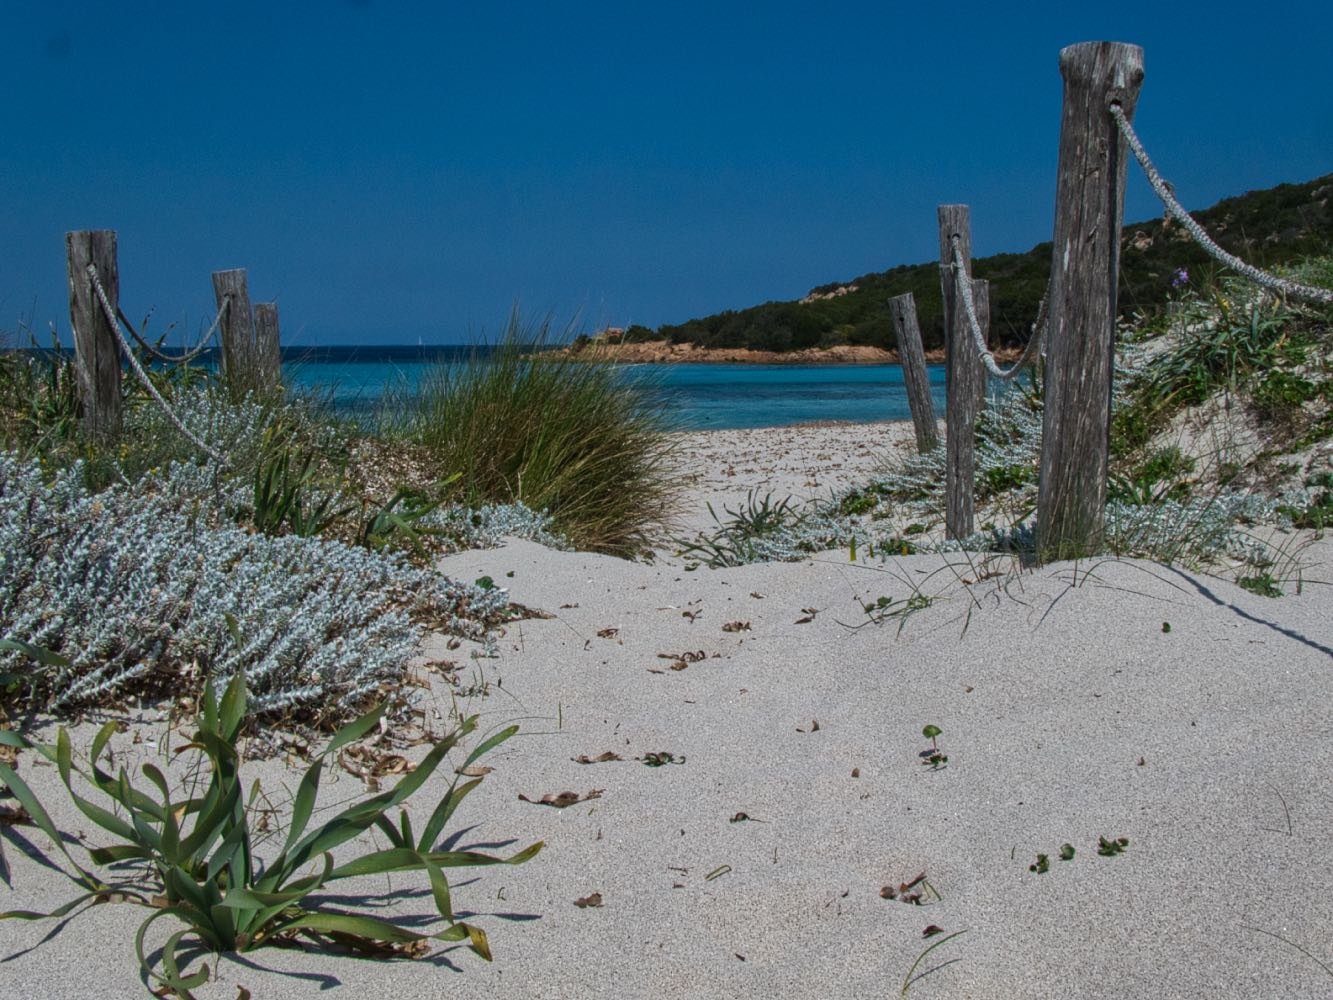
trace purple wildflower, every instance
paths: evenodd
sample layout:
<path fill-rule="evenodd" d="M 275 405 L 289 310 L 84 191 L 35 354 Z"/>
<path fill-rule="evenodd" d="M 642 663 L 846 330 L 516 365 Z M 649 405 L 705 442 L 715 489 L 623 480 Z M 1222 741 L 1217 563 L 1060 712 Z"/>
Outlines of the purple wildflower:
<path fill-rule="evenodd" d="M 1189 283 L 1189 272 L 1184 268 L 1178 268 L 1175 272 L 1172 278 L 1171 283 L 1172 288 L 1178 289 Z"/>

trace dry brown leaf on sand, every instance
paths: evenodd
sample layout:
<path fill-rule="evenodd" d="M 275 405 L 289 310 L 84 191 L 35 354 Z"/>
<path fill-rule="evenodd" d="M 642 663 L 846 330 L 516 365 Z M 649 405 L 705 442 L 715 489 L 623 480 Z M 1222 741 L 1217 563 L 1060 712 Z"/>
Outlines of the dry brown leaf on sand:
<path fill-rule="evenodd" d="M 802 616 L 795 621 L 794 624 L 803 624 L 812 622 L 820 611 L 816 608 L 802 608 Z"/>
<path fill-rule="evenodd" d="M 733 621 L 722 625 L 722 631 L 733 633 L 745 631 L 751 631 L 751 625 L 749 621 Z"/>
<path fill-rule="evenodd" d="M 598 892 L 594 892 L 586 896 L 578 899 L 574 901 L 574 905 L 580 908 L 599 907 L 603 907 L 603 900 L 602 895 Z"/>
<path fill-rule="evenodd" d="M 585 754 L 571 759 L 574 762 L 583 765 L 624 760 L 617 754 L 611 751 L 607 751 L 595 757 L 591 757 Z"/>
<path fill-rule="evenodd" d="M 604 790 L 598 789 L 593 789 L 582 795 L 575 792 L 567 791 L 559 793 L 549 793 L 538 799 L 532 799 L 520 793 L 518 797 L 521 801 L 558 808 L 565 808 L 583 801 L 600 798 Z"/>
<path fill-rule="evenodd" d="M 473 765 L 454 769 L 455 773 L 461 776 L 481 778 L 492 772 L 494 768 L 482 765 Z"/>
<path fill-rule="evenodd" d="M 619 629 L 615 627 L 609 627 L 599 630 L 596 634 L 599 638 L 609 639 L 613 638 L 618 634 Z"/>

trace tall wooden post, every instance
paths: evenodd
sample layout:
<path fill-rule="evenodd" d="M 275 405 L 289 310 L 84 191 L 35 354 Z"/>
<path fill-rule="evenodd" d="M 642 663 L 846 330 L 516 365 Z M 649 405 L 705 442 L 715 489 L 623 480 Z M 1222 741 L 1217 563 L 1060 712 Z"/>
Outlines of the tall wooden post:
<path fill-rule="evenodd" d="M 114 330 L 98 298 L 87 269 L 92 263 L 114 313 L 118 305 L 119 281 L 115 230 L 67 232 L 66 239 L 70 315 L 75 345 L 75 366 L 78 396 L 82 412 L 82 429 L 89 438 L 103 442 L 114 440 L 121 430 L 121 354 Z"/>
<path fill-rule="evenodd" d="M 212 280 L 218 309 L 227 308 L 221 323 L 221 370 L 232 399 L 239 399 L 249 392 L 259 392 L 263 388 L 256 367 L 256 344 L 251 304 L 248 291 L 246 271 L 242 268 L 212 272 Z"/>
<path fill-rule="evenodd" d="M 913 294 L 909 292 L 888 299 L 896 341 L 912 416 L 919 454 L 925 454 L 939 446 L 933 402 Z"/>
<path fill-rule="evenodd" d="M 257 371 L 262 393 L 272 393 L 281 389 L 281 359 L 277 303 L 255 303 L 254 310 L 256 363 Z"/>
<path fill-rule="evenodd" d="M 990 339 L 990 317 L 989 280 L 972 278 L 972 285 L 974 310 L 982 337 L 983 344 L 989 349 Z M 987 399 L 988 375 L 984 364 L 977 364 L 976 381 L 978 396 L 978 415 L 985 410 Z"/>
<path fill-rule="evenodd" d="M 957 235 L 964 268 L 971 274 L 970 211 L 967 205 L 940 205 L 938 209 L 940 244 L 940 277 L 943 296 L 947 371 L 946 450 L 946 537 L 958 540 L 972 534 L 974 526 L 974 452 L 981 366 L 975 350 L 964 305 L 958 296 L 959 286 L 953 268 L 953 237 Z"/>
<path fill-rule="evenodd" d="M 1106 41 L 1071 45 L 1059 53 L 1064 89 L 1057 181 L 1051 292 L 1049 302 L 1042 455 L 1038 505 L 1038 558 L 1042 562 L 1083 556 L 1097 551 L 1103 538 L 1119 252 L 1127 152 L 1108 108 L 1117 101 L 1131 119 L 1143 77 L 1143 51 L 1137 46 Z"/>

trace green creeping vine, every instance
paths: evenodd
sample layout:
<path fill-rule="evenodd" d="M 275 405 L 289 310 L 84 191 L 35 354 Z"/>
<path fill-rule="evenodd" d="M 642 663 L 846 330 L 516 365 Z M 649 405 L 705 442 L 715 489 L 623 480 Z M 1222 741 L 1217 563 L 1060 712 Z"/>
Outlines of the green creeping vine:
<path fill-rule="evenodd" d="M 456 808 L 481 779 L 453 782 L 417 838 L 403 809 L 396 827 L 385 814 L 419 790 L 452 748 L 477 727 L 475 715 L 434 746 L 418 767 L 393 788 L 352 805 L 307 833 L 326 759 L 376 728 L 384 712 L 383 705 L 339 730 L 303 775 L 296 795 L 286 841 L 279 855 L 266 867 L 253 856 L 247 810 L 260 790 L 256 782 L 248 803 L 244 800 L 236 742 L 246 715 L 245 681 L 238 671 L 218 703 L 211 680 L 205 688 L 193 741 L 180 749 L 203 753 L 212 770 L 205 793 L 174 801 L 165 775 L 151 762 L 141 768 L 158 797 L 133 786 L 123 766 L 115 778 L 98 765 L 117 723 L 104 725 L 93 740 L 87 770 L 73 764 L 70 737 L 62 726 L 54 745 L 34 744 L 15 732 L 0 731 L 0 744 L 38 752 L 55 765 L 76 807 L 90 820 L 124 842 L 109 847 L 85 848 L 94 866 L 111 866 L 138 861 L 151 865 L 149 876 L 106 882 L 76 862 L 44 807 L 11 766 L 0 762 L 0 779 L 74 869 L 71 879 L 85 892 L 52 912 L 8 911 L 0 919 L 63 918 L 82 905 L 121 899 L 156 909 L 138 928 L 135 944 L 141 967 L 152 979 L 185 1000 L 209 978 L 207 964 L 190 974 L 180 969 L 176 951 L 187 933 L 215 952 L 244 951 L 305 937 L 323 945 L 331 941 L 374 955 L 399 954 L 424 941 L 463 942 L 487 961 L 492 957 L 484 930 L 453 918 L 445 868 L 521 863 L 535 856 L 544 845 L 540 841 L 506 859 L 468 851 L 432 850 Z M 427 873 L 438 913 L 450 926 L 426 935 L 376 917 L 333 910 L 307 899 L 336 880 L 415 869 Z M 391 845 L 336 866 L 331 851 L 373 826 L 387 836 Z M 156 919 L 173 916 L 187 925 L 166 939 L 159 973 L 145 958 L 145 934 Z M 470 753 L 460 771 L 513 735 L 519 727 L 511 726 L 487 738 Z M 81 796 L 72 787 L 75 772 L 114 803 L 113 812 Z"/>

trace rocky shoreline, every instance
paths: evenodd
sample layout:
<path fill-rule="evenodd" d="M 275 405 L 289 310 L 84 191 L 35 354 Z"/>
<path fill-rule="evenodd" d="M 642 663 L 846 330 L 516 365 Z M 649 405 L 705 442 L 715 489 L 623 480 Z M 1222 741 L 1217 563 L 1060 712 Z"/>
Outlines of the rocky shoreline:
<path fill-rule="evenodd" d="M 899 364 L 898 352 L 870 346 L 840 345 L 824 348 L 812 348 L 786 352 L 763 351 L 744 348 L 707 348 L 691 343 L 672 343 L 668 339 L 629 343 L 591 343 L 581 347 L 572 346 L 560 349 L 556 354 L 580 359 L 629 363 L 734 363 L 807 365 L 812 364 Z M 926 351 L 927 363 L 944 363 L 944 351 Z"/>
<path fill-rule="evenodd" d="M 582 360 L 627 363 L 675 364 L 680 363 L 820 365 L 825 364 L 852 364 L 869 365 L 902 363 L 897 351 L 864 345 L 838 345 L 781 352 L 756 350 L 745 348 L 706 348 L 693 343 L 672 343 L 668 339 L 628 343 L 605 343 L 596 341 L 580 346 L 570 345 L 551 352 L 555 356 Z M 993 349 L 996 359 L 1002 363 L 1013 363 L 1021 354 L 1021 349 L 1006 347 Z M 944 364 L 946 352 L 941 348 L 924 352 L 928 364 Z"/>

